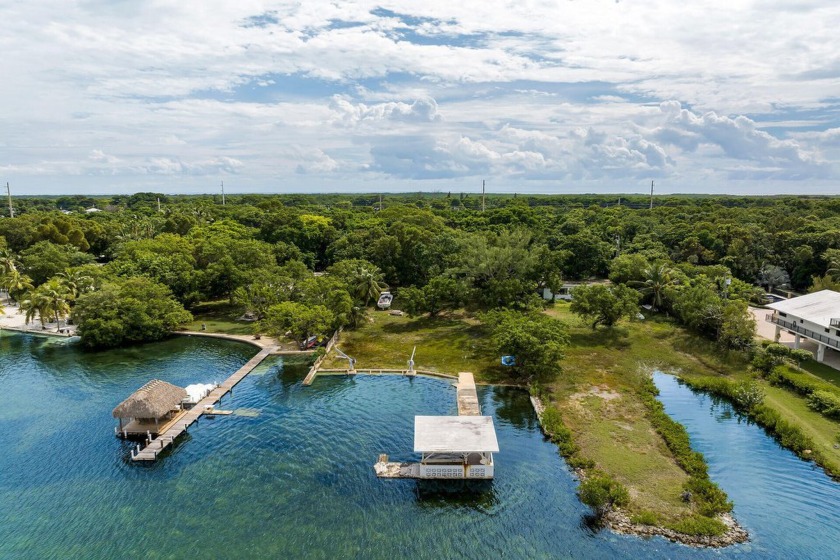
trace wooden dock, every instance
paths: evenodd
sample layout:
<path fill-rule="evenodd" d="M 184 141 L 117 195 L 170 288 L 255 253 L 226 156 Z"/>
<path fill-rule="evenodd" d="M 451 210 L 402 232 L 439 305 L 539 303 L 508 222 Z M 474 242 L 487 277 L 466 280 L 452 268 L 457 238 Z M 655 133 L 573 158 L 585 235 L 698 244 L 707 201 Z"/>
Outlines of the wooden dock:
<path fill-rule="evenodd" d="M 264 348 L 239 369 L 183 415 L 176 422 L 138 451 L 132 451 L 132 461 L 155 461 L 159 454 L 170 445 L 194 423 L 205 411 L 206 406 L 213 406 L 268 356 L 275 352 L 275 347 Z"/>

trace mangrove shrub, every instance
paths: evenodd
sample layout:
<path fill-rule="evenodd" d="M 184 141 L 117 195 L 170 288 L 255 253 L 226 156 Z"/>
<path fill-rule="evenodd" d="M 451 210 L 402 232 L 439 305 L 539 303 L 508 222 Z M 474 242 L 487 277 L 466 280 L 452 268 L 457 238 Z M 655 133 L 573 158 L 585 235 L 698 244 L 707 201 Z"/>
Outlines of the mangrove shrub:
<path fill-rule="evenodd" d="M 71 315 L 73 320 L 78 326 L 77 331 L 84 346 L 95 348 L 117 347 L 126 344 L 158 340 L 162 339 L 180 324 L 190 321 L 192 317 L 174 297 L 168 288 L 148 278 L 140 277 L 107 281 L 98 291 L 82 294 L 78 299 Z"/>

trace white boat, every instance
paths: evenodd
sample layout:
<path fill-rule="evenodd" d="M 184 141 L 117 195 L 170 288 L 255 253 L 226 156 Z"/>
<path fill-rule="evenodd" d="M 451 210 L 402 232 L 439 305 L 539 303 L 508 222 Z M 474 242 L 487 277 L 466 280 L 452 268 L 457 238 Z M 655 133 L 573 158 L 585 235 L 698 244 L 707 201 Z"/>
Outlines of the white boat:
<path fill-rule="evenodd" d="M 390 292 L 386 291 L 381 293 L 377 303 L 377 307 L 382 310 L 389 309 L 393 300 L 393 296 Z"/>
<path fill-rule="evenodd" d="M 182 400 L 182 405 L 187 409 L 191 408 L 197 404 L 218 386 L 214 384 L 198 384 L 191 384 L 184 388 L 188 396 Z"/>

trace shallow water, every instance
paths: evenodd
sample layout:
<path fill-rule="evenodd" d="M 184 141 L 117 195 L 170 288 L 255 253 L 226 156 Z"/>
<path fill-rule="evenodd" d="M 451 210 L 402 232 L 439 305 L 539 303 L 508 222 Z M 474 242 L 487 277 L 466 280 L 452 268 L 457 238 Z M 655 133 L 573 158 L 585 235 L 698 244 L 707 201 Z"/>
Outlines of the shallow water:
<path fill-rule="evenodd" d="M 307 365 L 275 359 L 263 363 L 222 401 L 222 408 L 248 412 L 199 421 L 168 455 L 152 465 L 132 464 L 128 445 L 113 437 L 111 411 L 118 402 L 153 376 L 182 385 L 223 379 L 255 353 L 253 347 L 211 339 L 184 338 L 123 350 L 92 353 L 30 336 L 2 335 L 0 343 L 0 558 L 237 558 L 654 558 L 767 557 L 769 551 L 793 550 L 800 537 L 770 533 L 790 530 L 784 516 L 801 514 L 795 499 L 764 501 L 764 507 L 787 508 L 765 517 L 726 485 L 728 468 L 712 468 L 739 504 L 735 514 L 759 535 L 755 544 L 718 551 L 698 551 L 656 539 L 647 541 L 590 530 L 584 520 L 589 511 L 575 497 L 576 483 L 552 444 L 542 438 L 526 393 L 508 388 L 478 388 L 483 411 L 494 416 L 501 449 L 494 482 L 469 484 L 376 479 L 372 467 L 379 453 L 389 453 L 394 460 L 412 460 L 413 415 L 456 413 L 454 387 L 442 380 L 391 376 L 321 377 L 310 388 L 300 385 Z M 755 446 L 784 455 L 759 429 Z M 800 462 L 790 468 L 805 466 L 807 479 L 819 481 L 819 474 Z M 837 535 L 835 525 L 828 525 L 822 536 Z M 756 490 L 749 498 L 760 501 L 765 494 Z M 708 405 L 686 404 L 707 413 Z M 733 423 L 734 429 L 754 429 Z"/>

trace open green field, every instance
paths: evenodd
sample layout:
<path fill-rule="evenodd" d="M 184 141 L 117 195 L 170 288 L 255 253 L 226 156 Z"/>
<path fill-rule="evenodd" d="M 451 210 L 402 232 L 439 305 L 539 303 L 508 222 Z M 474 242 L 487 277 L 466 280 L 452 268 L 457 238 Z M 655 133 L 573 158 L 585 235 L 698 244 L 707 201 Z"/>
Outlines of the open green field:
<path fill-rule="evenodd" d="M 202 330 L 202 325 L 206 325 L 206 332 L 227 334 L 248 335 L 253 333 L 253 322 L 241 321 L 236 320 L 243 314 L 243 306 L 233 305 L 226 300 L 221 301 L 200 303 L 193 308 L 192 312 L 194 319 L 191 323 L 184 324 L 183 329 L 197 331 Z"/>
<path fill-rule="evenodd" d="M 432 318 L 428 317 L 410 318 L 377 311 L 370 313 L 370 321 L 354 330 L 344 330 L 337 346 L 344 352 L 357 360 L 356 367 L 360 369 L 386 369 L 405 370 L 413 349 L 416 345 L 415 364 L 416 369 L 456 375 L 461 371 L 471 371 L 479 382 L 504 381 L 505 371 L 498 364 L 498 358 L 487 347 L 485 330 L 478 321 L 463 313 L 453 313 Z M 347 368 L 347 362 L 332 352 L 321 365 L 325 368 Z"/>
<path fill-rule="evenodd" d="M 682 501 L 683 485 L 689 477 L 677 464 L 672 454 L 647 417 L 647 411 L 637 391 L 644 376 L 655 368 L 670 374 L 689 370 L 707 374 L 716 374 L 716 368 L 729 367 L 713 354 L 706 355 L 709 365 L 682 351 L 686 348 L 702 348 L 707 345 L 665 319 L 654 317 L 643 321 L 623 323 L 611 329 L 592 330 L 569 312 L 567 304 L 558 304 L 545 312 L 570 325 L 570 343 L 558 377 L 547 387 L 551 404 L 559 410 L 567 427 L 572 430 L 574 442 L 581 448 L 580 455 L 595 462 L 597 468 L 610 474 L 628 488 L 631 500 L 626 509 L 631 514 L 647 511 L 656 513 L 662 523 L 672 524 L 694 513 L 693 506 Z"/>

